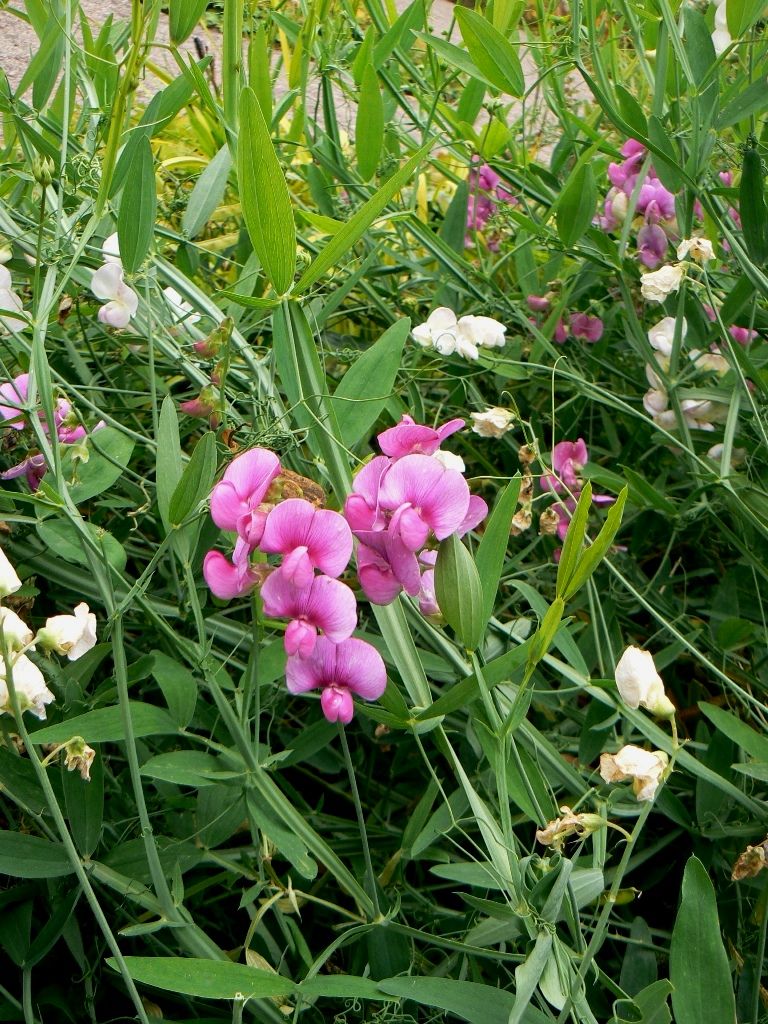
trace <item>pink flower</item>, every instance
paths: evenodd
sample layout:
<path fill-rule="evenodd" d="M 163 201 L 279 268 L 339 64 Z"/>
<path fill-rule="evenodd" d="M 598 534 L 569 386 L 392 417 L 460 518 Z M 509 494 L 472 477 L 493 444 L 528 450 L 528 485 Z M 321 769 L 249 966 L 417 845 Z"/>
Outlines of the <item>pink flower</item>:
<path fill-rule="evenodd" d="M 602 320 L 598 317 L 591 316 L 585 313 L 575 313 L 570 315 L 570 333 L 577 338 L 582 338 L 591 342 L 598 342 L 602 336 L 604 328 Z"/>
<path fill-rule="evenodd" d="M 266 579 L 261 591 L 265 615 L 291 619 L 285 634 L 285 649 L 288 655 L 300 654 L 303 658 L 311 655 L 315 647 L 318 631 L 320 628 L 329 640 L 337 644 L 350 637 L 356 626 L 357 612 L 355 595 L 350 588 L 336 579 L 323 575 L 313 577 L 307 587 L 298 587 L 287 579 L 281 572 L 275 571 Z"/>
<path fill-rule="evenodd" d="M 30 456 L 14 467 L 0 474 L 0 479 L 5 480 L 13 479 L 24 475 L 26 479 L 31 491 L 36 491 L 46 471 L 45 457 L 41 454 L 37 454 Z"/>
<path fill-rule="evenodd" d="M 353 532 L 384 527 L 384 516 L 378 512 L 378 495 L 381 478 L 391 465 L 391 460 L 384 456 L 377 456 L 365 465 L 357 474 L 354 480 L 352 493 L 346 499 L 344 513 L 348 523 Z"/>
<path fill-rule="evenodd" d="M 237 532 L 241 544 L 251 550 L 260 543 L 268 511 L 260 507 L 273 481 L 280 472 L 280 462 L 275 454 L 263 448 L 254 448 L 236 457 L 226 469 L 222 479 L 213 488 L 210 505 L 211 515 L 216 525 L 225 530 Z M 236 548 L 236 561 L 240 558 Z"/>
<path fill-rule="evenodd" d="M 327 637 L 318 637 L 311 656 L 305 658 L 295 655 L 289 657 L 286 670 L 287 689 L 293 694 L 304 693 L 317 688 L 322 688 L 321 704 L 324 715 L 331 722 L 349 723 L 354 715 L 353 694 L 370 701 L 378 699 L 386 689 L 386 670 L 383 660 L 375 648 L 365 641 L 355 638 L 346 639 L 335 645 Z"/>
<path fill-rule="evenodd" d="M 389 561 L 372 548 L 361 542 L 357 551 L 358 578 L 367 599 L 374 604 L 385 605 L 389 604 L 396 598 L 403 588 L 401 581 L 397 578 Z M 416 572 L 418 575 L 418 564 L 416 558 L 411 553 L 411 557 L 416 566 Z M 386 540 L 386 533 L 382 533 L 382 539 Z"/>
<path fill-rule="evenodd" d="M 568 328 L 563 320 L 559 319 L 556 324 L 554 329 L 553 338 L 554 341 L 559 344 L 563 344 L 567 340 L 569 333 Z"/>
<path fill-rule="evenodd" d="M 752 340 L 758 336 L 758 332 L 745 327 L 735 326 L 730 326 L 729 331 L 732 338 L 739 344 L 745 347 L 749 346 Z"/>
<path fill-rule="evenodd" d="M 650 177 L 641 185 L 636 208 L 638 213 L 646 215 L 647 220 L 652 223 L 660 219 L 672 220 L 675 216 L 674 195 L 665 188 L 658 178 Z"/>
<path fill-rule="evenodd" d="M 652 270 L 664 261 L 668 247 L 668 238 L 663 229 L 657 224 L 646 224 L 639 230 L 637 238 L 640 260 L 645 266 Z"/>
<path fill-rule="evenodd" d="M 530 309 L 535 312 L 546 312 L 550 306 L 550 301 L 546 296 L 528 295 L 526 299 L 527 304 Z"/>
<path fill-rule="evenodd" d="M 206 554 L 203 564 L 203 575 L 210 590 L 216 597 L 226 600 L 243 596 L 255 588 L 261 579 L 261 575 L 249 565 L 247 559 L 236 565 L 232 563 L 219 551 L 211 550 Z"/>
<path fill-rule="evenodd" d="M 464 420 L 456 418 L 435 429 L 425 425 L 416 424 L 412 417 L 403 414 L 402 420 L 395 426 L 378 434 L 377 439 L 382 452 L 386 455 L 396 459 L 415 453 L 431 455 L 439 449 L 442 442 L 448 437 L 464 427 Z"/>
<path fill-rule="evenodd" d="M 6 421 L 6 425 L 18 430 L 23 430 L 25 426 L 24 413 L 18 408 L 27 401 L 29 377 L 29 373 L 22 373 L 15 378 L 0 385 L 0 398 L 5 404 L 0 405 L 0 416 Z"/>
<path fill-rule="evenodd" d="M 580 490 L 580 484 L 579 473 L 588 460 L 588 454 L 586 445 L 583 439 L 579 438 L 576 442 L 562 441 L 555 445 L 552 454 L 553 469 L 558 476 L 548 476 L 543 479 L 542 484 L 559 493 L 567 489 L 576 493 Z"/>
<path fill-rule="evenodd" d="M 468 485 L 460 473 L 442 466 L 437 460 L 427 456 L 416 454 L 406 456 L 395 462 L 381 478 L 379 490 L 379 506 L 393 513 L 388 527 L 389 533 L 399 536 L 406 548 L 414 552 L 423 547 L 431 530 L 438 540 L 445 539 L 460 527 L 468 511 L 470 495 Z"/>
<path fill-rule="evenodd" d="M 464 518 L 456 531 L 459 537 L 463 537 L 467 533 L 476 528 L 488 515 L 488 508 L 487 504 L 483 498 L 477 495 L 470 495 L 467 511 Z"/>
<path fill-rule="evenodd" d="M 260 542 L 261 550 L 268 553 L 280 553 L 284 555 L 280 570 L 284 577 L 300 588 L 309 585 L 316 568 L 329 576 L 336 577 L 342 572 L 348 563 L 352 552 L 352 533 L 344 517 L 332 510 L 318 509 L 303 499 L 296 498 L 283 501 L 269 513 Z"/>

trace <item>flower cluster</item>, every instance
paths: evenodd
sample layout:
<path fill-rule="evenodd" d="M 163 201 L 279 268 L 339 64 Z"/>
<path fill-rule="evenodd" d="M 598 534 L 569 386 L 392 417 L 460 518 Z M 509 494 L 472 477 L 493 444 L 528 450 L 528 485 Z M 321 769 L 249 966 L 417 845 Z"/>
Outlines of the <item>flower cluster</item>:
<path fill-rule="evenodd" d="M 480 348 L 504 347 L 506 327 L 494 319 L 486 316 L 466 315 L 458 318 L 452 310 L 446 307 L 439 307 L 431 313 L 426 322 L 415 327 L 412 332 L 414 340 L 423 347 L 434 348 L 440 355 L 447 356 L 455 354 L 470 360 L 478 360 Z"/>
<path fill-rule="evenodd" d="M 580 339 L 592 343 L 596 343 L 602 338 L 604 331 L 604 324 L 602 319 L 598 316 L 583 312 L 571 312 L 560 317 L 555 323 L 552 338 L 557 344 L 564 344 L 569 337 Z M 543 295 L 528 294 L 526 301 L 529 308 L 533 313 L 549 314 L 554 291 Z M 536 318 L 531 317 L 529 322 L 536 323 Z"/>
<path fill-rule="evenodd" d="M 35 633 L 10 607 L 0 606 L 0 713 L 13 713 L 8 683 L 8 670 L 22 711 L 29 711 L 41 720 L 46 718 L 46 706 L 56 698 L 48 688 L 43 674 L 27 653 L 39 649 L 66 655 L 69 660 L 76 660 L 89 651 L 96 643 L 96 618 L 82 602 L 71 615 L 59 615 L 48 618 L 45 625 Z M 22 582 L 4 552 L 0 548 L 0 598 L 5 598 L 19 590 Z"/>
<path fill-rule="evenodd" d="M 561 540 L 565 538 L 570 522 L 572 514 L 575 510 L 582 488 L 581 472 L 588 459 L 588 450 L 583 437 L 574 441 L 562 441 L 555 445 L 552 452 L 552 466 L 555 474 L 546 474 L 541 481 L 542 489 L 554 492 L 559 498 L 559 502 L 549 510 L 557 516 L 557 523 L 554 531 Z M 597 505 L 611 505 L 615 500 L 612 496 L 593 493 L 592 500 Z"/>
<path fill-rule="evenodd" d="M 358 473 L 344 510 L 347 521 L 359 543 L 357 556 L 359 581 L 371 603 L 388 604 L 403 591 L 418 598 L 423 614 L 435 614 L 439 611 L 434 594 L 434 569 L 436 550 L 431 544 L 455 534 L 462 536 L 481 522 L 488 513 L 487 504 L 478 496 L 472 495 L 462 474 L 463 464 L 456 456 L 441 450 L 441 442 L 464 426 L 464 420 L 454 419 L 436 429 L 415 423 L 410 416 L 404 415 L 400 423 L 378 435 L 379 446 L 383 454 L 375 457 Z"/>
<path fill-rule="evenodd" d="M 29 427 L 28 413 L 22 408 L 28 402 L 29 382 L 29 373 L 22 373 L 13 379 L 0 384 L 0 419 L 3 425 L 19 432 L 23 431 Z M 80 423 L 70 401 L 60 396 L 54 402 L 54 429 L 59 442 L 66 445 L 73 445 L 83 440 L 87 435 L 87 429 Z M 42 454 L 33 450 L 22 462 L 0 474 L 0 480 L 6 480 L 25 476 L 32 491 L 36 490 L 46 470 L 45 460 Z M 38 408 L 36 415 L 44 432 L 50 434 L 49 425 L 42 410 Z M 92 430 L 96 430 L 105 425 L 101 420 Z"/>
<path fill-rule="evenodd" d="M 211 516 L 218 527 L 237 535 L 231 561 L 214 549 L 205 556 L 203 574 L 213 594 L 224 599 L 242 596 L 259 586 L 264 612 L 268 617 L 288 619 L 284 642 L 288 660 L 286 675 L 289 692 L 298 693 L 320 687 L 323 712 L 328 720 L 348 723 L 353 715 L 352 693 L 369 700 L 378 699 L 386 687 L 385 665 L 377 651 L 364 641 L 351 637 L 357 623 L 357 604 L 354 592 L 338 578 L 347 566 L 352 553 L 353 536 L 343 516 L 301 497 L 286 497 L 288 480 L 275 453 L 256 447 L 234 458 L 214 488 L 210 499 Z M 282 556 L 278 566 L 268 565 L 263 556 Z"/>
<path fill-rule="evenodd" d="M 517 206 L 518 201 L 508 190 L 497 173 L 487 164 L 481 164 L 477 160 L 471 168 L 468 179 L 469 191 L 467 214 L 467 233 L 464 245 L 470 246 L 473 242 L 473 236 L 470 232 L 483 231 L 491 217 L 495 214 L 500 203 Z M 489 239 L 488 246 L 493 252 L 498 248 L 498 239 Z"/>
<path fill-rule="evenodd" d="M 608 164 L 608 175 L 612 186 L 605 200 L 603 213 L 598 219 L 599 226 L 605 231 L 613 231 L 623 223 L 627 214 L 631 196 L 637 191 L 635 208 L 638 255 L 641 262 L 652 271 L 665 259 L 669 243 L 677 234 L 675 214 L 675 197 L 661 182 L 652 165 L 648 167 L 643 179 L 639 184 L 639 178 L 647 151 L 641 143 L 629 138 L 622 147 L 621 154 L 625 159 L 621 162 Z"/>

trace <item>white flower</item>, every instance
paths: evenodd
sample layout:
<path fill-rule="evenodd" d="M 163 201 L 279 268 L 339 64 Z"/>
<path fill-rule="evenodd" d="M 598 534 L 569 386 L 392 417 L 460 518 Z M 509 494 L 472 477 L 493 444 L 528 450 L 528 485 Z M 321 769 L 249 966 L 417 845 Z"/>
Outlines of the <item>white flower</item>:
<path fill-rule="evenodd" d="M 199 314 L 193 312 L 193 308 L 189 303 L 184 300 L 180 293 L 171 287 L 167 287 L 163 290 L 163 294 L 174 316 L 175 320 L 184 322 L 191 325 L 197 323 L 201 318 Z"/>
<path fill-rule="evenodd" d="M 453 453 L 439 449 L 431 456 L 438 460 L 446 469 L 450 469 L 461 473 L 465 473 L 465 463 L 461 457 Z"/>
<path fill-rule="evenodd" d="M 90 612 L 87 604 L 82 603 L 75 607 L 73 615 L 61 615 L 48 618 L 45 627 L 38 632 L 37 641 L 43 646 L 58 653 L 66 654 L 70 661 L 76 660 L 93 648 L 97 642 L 96 627 L 96 615 Z"/>
<path fill-rule="evenodd" d="M 116 265 L 122 268 L 122 262 L 119 248 L 118 233 L 116 231 L 106 238 L 102 246 L 102 258 L 105 264 L 111 264 Z"/>
<path fill-rule="evenodd" d="M 733 41 L 728 29 L 717 29 L 712 32 L 711 36 L 715 52 L 718 57 L 727 50 Z"/>
<path fill-rule="evenodd" d="M 8 651 L 18 651 L 30 644 L 35 636 L 29 627 L 17 614 L 7 607 L 0 607 L 0 657 L 2 657 L 2 649 L 4 648 Z"/>
<path fill-rule="evenodd" d="M 663 681 L 656 670 L 652 654 L 648 651 L 630 645 L 624 652 L 615 669 L 615 678 L 621 698 L 628 707 L 635 709 L 642 706 L 658 717 L 667 718 L 674 716 L 675 708 L 665 693 Z"/>
<path fill-rule="evenodd" d="M 438 343 L 442 341 L 450 347 L 450 355 L 455 349 L 455 343 L 458 330 L 458 321 L 455 313 L 447 307 L 437 307 L 429 316 L 426 322 L 415 327 L 412 332 L 414 340 L 424 347 L 437 347 Z"/>
<path fill-rule="evenodd" d="M 694 363 L 697 369 L 704 371 L 711 371 L 723 376 L 730 368 L 728 361 L 723 355 L 717 352 L 709 352 L 697 350 L 692 350 L 689 355 L 690 360 Z"/>
<path fill-rule="evenodd" d="M 678 290 L 684 274 L 684 267 L 680 264 L 666 265 L 655 271 L 641 275 L 641 288 L 642 296 L 648 301 L 661 302 L 674 292 Z"/>
<path fill-rule="evenodd" d="M 470 413 L 473 421 L 472 431 L 484 437 L 500 438 L 511 429 L 515 418 L 512 412 L 500 407 L 491 407 L 480 413 Z"/>
<path fill-rule="evenodd" d="M 678 260 L 682 260 L 689 256 L 698 263 L 703 263 L 715 259 L 715 254 L 712 242 L 708 239 L 703 237 L 694 237 L 682 241 L 677 249 L 677 256 Z"/>
<path fill-rule="evenodd" d="M 506 327 L 492 318 L 484 316 L 467 315 L 458 319 L 455 313 L 447 307 L 438 307 L 430 315 L 426 322 L 414 328 L 412 334 L 417 343 L 425 347 L 433 347 L 440 355 L 447 356 L 456 354 L 466 359 L 473 360 L 479 359 L 479 347 L 500 347 L 504 345 Z"/>
<path fill-rule="evenodd" d="M 647 331 L 649 341 L 652 347 L 664 356 L 669 357 L 672 352 L 675 330 L 676 321 L 674 317 L 665 317 Z M 687 323 L 684 318 L 682 322 L 681 338 L 684 339 L 687 333 Z"/>
<path fill-rule="evenodd" d="M 55 699 L 53 693 L 47 688 L 44 677 L 38 667 L 25 655 L 18 655 L 12 664 L 12 678 L 22 711 L 28 710 L 41 720 L 46 718 L 45 706 Z M 7 684 L 5 660 L 0 658 L 0 712 L 13 713 Z"/>
<path fill-rule="evenodd" d="M 623 781 L 627 779 L 633 779 L 633 791 L 638 801 L 653 800 L 668 764 L 668 755 L 661 751 L 648 751 L 632 745 L 627 745 L 614 755 L 603 753 L 600 759 L 600 773 L 604 781 L 608 783 Z"/>
<path fill-rule="evenodd" d="M 0 309 L 6 314 L 23 311 L 23 304 L 19 298 L 12 289 L 12 277 L 6 267 L 0 264 Z M 26 326 L 26 320 L 12 315 L 0 315 L 0 322 L 9 331 L 18 330 Z"/>
<path fill-rule="evenodd" d="M 654 419 L 668 409 L 668 397 L 666 391 L 662 389 L 651 389 L 645 393 L 643 400 L 643 405 L 645 409 Z"/>
<path fill-rule="evenodd" d="M 503 347 L 506 341 L 505 337 L 506 327 L 495 319 L 485 316 L 466 315 L 460 318 L 458 322 L 459 333 L 473 344 L 479 347 Z"/>
<path fill-rule="evenodd" d="M 96 271 L 92 276 L 91 289 L 96 297 L 107 303 L 99 311 L 98 317 L 101 322 L 116 328 L 125 328 L 136 313 L 138 306 L 138 295 L 124 283 L 122 265 L 114 263 L 107 263 Z"/>
<path fill-rule="evenodd" d="M 1 547 L 0 549 L 0 597 L 5 597 L 17 591 L 23 585 L 10 562 Z"/>

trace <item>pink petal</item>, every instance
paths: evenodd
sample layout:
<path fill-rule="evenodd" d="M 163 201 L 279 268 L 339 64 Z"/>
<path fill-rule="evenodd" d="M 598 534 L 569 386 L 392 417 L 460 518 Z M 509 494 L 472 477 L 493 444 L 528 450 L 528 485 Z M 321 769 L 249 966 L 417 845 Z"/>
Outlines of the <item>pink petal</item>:
<path fill-rule="evenodd" d="M 27 401 L 29 374 L 25 373 L 0 385 L 0 397 L 10 405 L 0 405 L 0 416 L 5 420 L 12 421 L 5 424 L 19 430 L 24 429 L 24 414 L 18 407 Z"/>
<path fill-rule="evenodd" d="M 306 547 L 301 545 L 289 552 L 284 558 L 280 568 L 280 573 L 284 578 L 300 588 L 304 588 L 310 585 L 314 575 L 314 569 Z"/>
<path fill-rule="evenodd" d="M 279 474 L 281 468 L 279 459 L 273 452 L 262 448 L 253 448 L 239 455 L 228 465 L 223 478 L 234 490 L 238 497 L 256 506 L 262 502 L 272 482 Z"/>
<path fill-rule="evenodd" d="M 352 720 L 354 713 L 354 704 L 350 693 L 347 689 L 330 686 L 324 689 L 321 698 L 321 705 L 325 718 L 331 722 L 340 722 L 346 725 Z"/>
<path fill-rule="evenodd" d="M 338 576 L 348 564 L 352 551 L 352 533 L 346 520 L 338 513 L 331 510 L 317 509 L 304 499 L 287 499 L 274 508 L 268 516 L 260 546 L 264 552 L 289 554 L 296 548 L 305 547 L 310 564 L 330 576 Z M 290 574 L 293 570 L 293 563 L 286 569 L 287 558 L 282 570 Z"/>
<path fill-rule="evenodd" d="M 211 494 L 210 505 L 210 510 L 213 521 L 221 529 L 232 531 L 237 531 L 240 518 L 246 510 L 245 502 L 240 498 L 233 484 L 226 480 L 222 480 L 215 485 Z"/>
<path fill-rule="evenodd" d="M 378 508 L 378 495 L 382 477 L 388 470 L 391 464 L 391 460 L 384 456 L 377 456 L 365 465 L 356 475 L 353 484 L 353 493 L 361 496 L 372 510 Z"/>
<path fill-rule="evenodd" d="M 470 497 L 468 485 L 460 473 L 442 466 L 440 462 L 427 456 L 415 454 L 404 457 L 393 464 L 382 482 L 379 495 L 381 505 L 393 511 L 405 504 L 410 504 L 433 531 L 438 539 L 444 539 L 459 527 L 467 512 Z"/>
<path fill-rule="evenodd" d="M 258 577 L 249 569 L 243 571 L 228 561 L 224 555 L 220 552 L 213 550 L 206 554 L 203 564 L 203 575 L 210 590 L 217 597 L 227 600 L 247 594 L 257 585 Z"/>
<path fill-rule="evenodd" d="M 467 533 L 476 528 L 476 526 L 486 518 L 488 514 L 488 507 L 483 498 L 477 495 L 470 495 L 469 506 L 464 519 L 457 530 L 458 535 L 462 537 Z"/>
<path fill-rule="evenodd" d="M 286 629 L 284 640 L 285 651 L 289 656 L 297 654 L 302 657 L 307 657 L 311 655 L 314 649 L 317 637 L 317 629 L 305 620 L 293 619 Z"/>
<path fill-rule="evenodd" d="M 264 583 L 261 592 L 265 614 L 274 617 L 286 617 L 296 620 L 300 619 L 323 631 L 335 644 L 351 636 L 357 621 L 357 605 L 354 593 L 349 587 L 337 580 L 326 576 L 313 577 L 308 587 L 297 587 L 285 578 L 282 572 L 275 572 Z"/>
<path fill-rule="evenodd" d="M 363 640 L 352 637 L 336 646 L 336 656 L 335 677 L 332 683 L 345 686 L 354 693 L 368 700 L 375 700 L 382 695 L 386 687 L 386 669 L 380 654 L 372 645 Z M 318 642 L 330 643 L 322 637 Z"/>
<path fill-rule="evenodd" d="M 406 504 L 396 511 L 389 525 L 388 532 L 393 536 L 398 536 L 406 548 L 411 551 L 417 551 L 425 545 L 428 537 L 429 527 L 415 510 Z"/>
<path fill-rule="evenodd" d="M 361 543 L 358 550 L 358 578 L 367 599 L 374 604 L 386 605 L 392 602 L 402 590 L 402 586 L 395 576 L 389 563 L 374 551 Z"/>

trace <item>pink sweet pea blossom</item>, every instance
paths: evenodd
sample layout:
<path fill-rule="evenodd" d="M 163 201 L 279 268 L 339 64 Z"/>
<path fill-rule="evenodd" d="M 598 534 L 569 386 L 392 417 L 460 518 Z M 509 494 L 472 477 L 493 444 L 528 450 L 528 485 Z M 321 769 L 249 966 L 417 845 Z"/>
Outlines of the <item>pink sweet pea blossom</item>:
<path fill-rule="evenodd" d="M 557 477 L 548 476 L 549 486 L 557 492 L 561 492 L 566 488 L 572 491 L 579 490 L 579 473 L 588 460 L 588 450 L 582 437 L 575 442 L 567 441 L 560 442 L 554 446 L 552 454 L 552 463 Z"/>
<path fill-rule="evenodd" d="M 292 498 L 282 502 L 269 513 L 260 542 L 261 550 L 268 553 L 280 553 L 285 555 L 279 571 L 298 587 L 306 587 L 310 582 L 316 568 L 329 576 L 336 577 L 343 571 L 349 561 L 352 551 L 352 533 L 344 517 L 332 510 L 318 509 L 304 499 Z"/>
<path fill-rule="evenodd" d="M 280 471 L 280 461 L 274 453 L 262 448 L 254 448 L 236 457 L 228 466 L 221 480 L 213 488 L 210 505 L 211 515 L 216 525 L 225 530 L 238 533 L 238 545 L 252 551 L 259 544 L 263 532 L 268 510 L 261 507 L 272 483 Z M 240 560 L 240 551 L 236 548 L 236 561 Z"/>
<path fill-rule="evenodd" d="M 27 457 L 22 462 L 8 470 L 0 474 L 0 479 L 5 480 L 17 478 L 23 475 L 25 476 L 31 491 L 36 491 L 46 471 L 45 457 L 41 454 L 36 454 Z"/>
<path fill-rule="evenodd" d="M 216 597 L 226 600 L 246 595 L 256 587 L 262 578 L 262 574 L 250 566 L 246 559 L 237 565 L 232 563 L 219 551 L 211 550 L 206 554 L 203 564 L 203 575 L 210 590 Z"/>
<path fill-rule="evenodd" d="M 377 436 L 380 449 L 386 455 L 396 459 L 415 453 L 427 455 L 432 455 L 439 449 L 442 442 L 448 437 L 464 427 L 464 420 L 459 418 L 453 419 L 436 429 L 425 425 L 416 424 L 412 417 L 404 414 L 401 421 L 395 426 L 384 431 Z"/>
<path fill-rule="evenodd" d="M 758 336 L 758 332 L 745 327 L 735 326 L 730 326 L 729 331 L 732 338 L 739 344 L 745 347 L 749 346 L 752 340 Z"/>
<path fill-rule="evenodd" d="M 561 319 L 557 321 L 554 329 L 553 338 L 554 341 L 559 344 L 563 344 L 567 339 L 569 334 L 569 330 L 564 321 Z"/>
<path fill-rule="evenodd" d="M 585 313 L 575 313 L 570 315 L 570 332 L 574 337 L 583 339 L 593 343 L 599 341 L 602 336 L 604 328 L 603 322 L 599 317 L 591 316 Z"/>
<path fill-rule="evenodd" d="M 24 414 L 19 407 L 26 403 L 28 394 L 29 374 L 24 372 L 15 378 L 0 385 L 0 398 L 4 402 L 0 406 L 0 416 L 6 421 L 5 425 L 21 431 L 25 428 Z"/>
<path fill-rule="evenodd" d="M 526 299 L 527 304 L 530 309 L 535 312 L 546 312 L 550 306 L 550 300 L 546 296 L 528 295 Z"/>
<path fill-rule="evenodd" d="M 373 549 L 361 542 L 357 554 L 358 577 L 366 597 L 372 604 L 386 605 L 391 603 L 399 594 L 403 588 L 401 581 L 397 578 L 389 561 Z M 382 539 L 386 539 L 386 534 L 382 533 Z M 416 571 L 418 574 L 418 563 L 416 563 Z M 415 556 L 410 555 L 415 563 Z"/>
<path fill-rule="evenodd" d="M 658 224 L 645 224 L 638 233 L 637 239 L 640 261 L 647 267 L 652 270 L 659 266 L 665 259 L 669 243 L 666 233 Z"/>
<path fill-rule="evenodd" d="M 438 540 L 445 539 L 460 527 L 468 511 L 470 495 L 467 483 L 458 471 L 444 468 L 436 459 L 414 453 L 396 461 L 382 477 L 379 490 L 379 503 L 382 508 L 393 513 L 388 529 L 393 534 L 398 535 L 407 549 L 415 551 L 423 547 L 431 530 Z"/>
<path fill-rule="evenodd" d="M 317 688 L 322 688 L 321 704 L 324 715 L 329 721 L 348 724 L 354 715 L 353 694 L 369 701 L 379 699 L 386 687 L 386 670 L 383 660 L 375 648 L 365 641 L 355 638 L 349 638 L 336 645 L 325 637 L 319 637 L 310 656 L 305 658 L 295 655 L 289 657 L 286 669 L 287 688 L 291 694 L 304 693 Z"/>
<path fill-rule="evenodd" d="M 285 633 L 285 649 L 288 655 L 298 654 L 304 657 L 311 655 L 315 647 L 318 630 L 322 630 L 328 640 L 337 644 L 350 637 L 355 628 L 357 620 L 356 599 L 352 590 L 339 580 L 323 575 L 313 577 L 307 587 L 298 587 L 287 579 L 281 572 L 275 571 L 266 580 L 261 591 L 265 614 L 271 617 L 290 618 L 290 622 Z"/>

